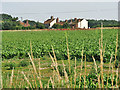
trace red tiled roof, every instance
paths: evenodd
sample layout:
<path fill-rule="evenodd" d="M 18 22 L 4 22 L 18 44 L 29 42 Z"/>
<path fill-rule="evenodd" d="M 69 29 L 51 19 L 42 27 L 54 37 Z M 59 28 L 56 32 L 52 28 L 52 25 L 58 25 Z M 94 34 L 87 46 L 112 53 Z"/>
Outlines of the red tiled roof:
<path fill-rule="evenodd" d="M 20 24 L 23 25 L 25 25 L 23 24 L 25 23 L 20 21 Z"/>
<path fill-rule="evenodd" d="M 65 22 L 57 22 L 57 24 L 63 25 Z"/>
<path fill-rule="evenodd" d="M 28 22 L 28 21 L 25 23 L 20 21 L 20 24 L 25 27 L 31 26 L 30 25 Z"/>
<path fill-rule="evenodd" d="M 53 19 L 49 19 L 45 21 L 44 24 L 48 24 L 52 22 L 54 19 L 52 20 Z"/>

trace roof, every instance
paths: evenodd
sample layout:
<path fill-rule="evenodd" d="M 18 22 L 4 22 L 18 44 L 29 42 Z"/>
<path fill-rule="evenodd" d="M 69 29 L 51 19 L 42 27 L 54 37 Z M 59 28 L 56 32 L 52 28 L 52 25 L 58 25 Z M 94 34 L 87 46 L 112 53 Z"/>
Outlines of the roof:
<path fill-rule="evenodd" d="M 20 24 L 23 25 L 25 25 L 23 24 L 25 23 L 20 21 Z"/>
<path fill-rule="evenodd" d="M 78 23 L 80 21 L 78 20 L 82 21 L 84 19 L 75 19 L 77 20 L 73 19 L 70 19 L 69 18 L 68 23 L 74 25 Z M 72 20 L 72 22 L 70 21 Z"/>
<path fill-rule="evenodd" d="M 25 27 L 27 27 L 31 25 L 27 22 L 25 23 L 20 21 L 20 24 Z"/>
<path fill-rule="evenodd" d="M 54 20 L 56 19 L 49 19 L 45 21 L 44 24 L 49 24 Z"/>
<path fill-rule="evenodd" d="M 63 25 L 65 22 L 57 22 L 57 24 Z"/>

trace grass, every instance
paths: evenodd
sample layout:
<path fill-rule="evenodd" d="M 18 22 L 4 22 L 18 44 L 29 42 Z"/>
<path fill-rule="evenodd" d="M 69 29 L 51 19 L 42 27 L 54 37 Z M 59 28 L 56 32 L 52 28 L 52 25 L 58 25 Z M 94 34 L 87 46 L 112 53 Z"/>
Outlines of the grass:
<path fill-rule="evenodd" d="M 57 60 L 56 55 L 54 51 L 54 47 L 52 45 L 52 51 L 53 55 L 52 56 L 50 52 L 49 54 L 49 58 L 48 56 L 44 56 L 44 58 L 35 59 L 32 53 L 32 46 L 30 41 L 31 54 L 28 53 L 30 59 L 23 59 L 27 62 L 23 62 L 23 64 L 25 63 L 28 65 L 20 65 L 23 60 L 17 59 L 19 60 L 10 60 L 10 62 L 9 63 L 13 62 L 16 64 L 14 65 L 11 71 L 11 65 L 5 60 L 3 62 L 2 71 L 3 69 L 2 75 L 3 73 L 3 87 L 6 88 L 30 88 L 38 88 L 38 87 L 42 88 L 46 88 L 46 87 L 50 88 L 54 88 L 58 87 L 63 88 L 63 87 L 72 88 L 118 88 L 118 79 L 119 81 L 118 74 L 118 67 L 117 70 L 114 66 L 115 62 L 111 62 L 112 58 L 112 54 L 111 56 L 110 63 L 103 63 L 103 58 L 105 50 L 105 46 L 103 44 L 103 37 L 102 26 L 101 29 L 101 37 L 99 40 L 100 60 L 100 62 L 96 61 L 94 56 L 92 56 L 93 61 L 92 62 L 88 62 L 86 53 L 85 55 L 84 53 L 85 49 L 82 49 L 81 55 L 82 57 L 78 61 L 76 57 L 71 60 L 70 61 L 69 51 L 69 47 L 68 42 L 66 42 L 67 49 L 67 54 L 68 60 Z M 115 54 L 115 60 L 112 61 L 116 61 L 116 59 L 117 53 Z M 118 41 L 116 38 L 116 48 L 118 47 L 117 45 L 117 41 Z M 115 49 L 115 53 L 118 50 L 116 49 Z M 67 34 L 66 36 L 66 41 L 67 41 Z"/>
<path fill-rule="evenodd" d="M 45 68 L 40 70 L 42 79 L 41 79 L 43 83 L 48 83 L 49 77 L 52 77 L 53 73 L 53 69 L 51 67 L 52 63 L 51 60 L 49 60 L 51 61 L 47 60 L 48 56 L 47 58 L 46 56 L 46 60 L 42 60 L 40 61 L 41 65 L 41 68 Z M 31 75 L 29 76 L 33 75 L 31 71 L 33 71 L 33 69 L 31 65 L 32 64 L 27 65 L 29 66 L 22 67 L 16 66 L 14 70 L 14 74 L 13 83 L 14 81 L 15 83 L 17 78 L 17 80 L 17 84 L 19 80 L 21 83 L 21 77 L 23 77 L 20 73 L 19 75 L 20 71 L 22 71 L 27 75 Z M 94 68 L 92 68 L 94 64 L 94 62 L 86 62 L 86 73 L 83 71 L 85 71 L 85 67 L 84 69 L 83 67 L 81 72 L 81 66 L 80 68 L 81 64 L 81 61 L 76 61 L 76 74 L 77 72 L 76 76 L 79 76 L 81 73 L 81 75 L 85 75 L 85 74 L 87 75 L 93 72 L 91 71 L 94 71 Z M 7 60 L 3 61 L 3 65 L 2 69 L 3 73 L 3 82 L 6 82 L 6 78 L 8 74 L 9 75 L 8 79 L 11 75 L 12 70 L 8 70 L 9 67 L 4 67 L 5 63 L 8 63 L 5 61 Z M 107 72 L 109 69 L 109 65 L 108 63 L 104 63 L 104 66 L 108 68 L 104 68 L 104 74 L 105 74 L 109 73 Z M 34 60 L 36 68 L 40 67 L 39 66 L 39 64 L 38 66 L 39 60 L 37 59 Z M 19 63 L 23 60 L 11 60 L 11 62 L 17 62 L 15 63 L 19 65 Z M 73 66 L 74 68 L 75 64 L 75 60 L 71 60 L 70 63 L 71 63 L 71 67 Z M 70 66 L 68 64 L 68 61 L 66 60 L 64 60 L 64 65 L 65 63 L 66 67 Z M 60 60 L 58 61 L 58 65 L 64 66 L 62 64 L 62 60 Z M 29 77 L 29 80 L 32 81 L 33 79 L 33 77 Z M 26 59 L 27 62 L 30 63 L 30 61 L 31 60 Z M 5 83 L 3 84 L 7 86 L 2 86 L 5 87 L 7 88 L 8 87 Z M 16 86 L 19 87 L 14 83 L 13 86 L 16 87 Z M 97 66 L 100 66 L 100 63 L 97 63 Z M 26 83 L 22 83 L 24 84 L 28 85 Z M 112 73 L 112 71 L 109 72 Z M 84 61 L 83 63 L 85 63 Z M 49 66 L 48 64 L 49 62 Z M 24 82 L 26 82 L 25 80 Z"/>

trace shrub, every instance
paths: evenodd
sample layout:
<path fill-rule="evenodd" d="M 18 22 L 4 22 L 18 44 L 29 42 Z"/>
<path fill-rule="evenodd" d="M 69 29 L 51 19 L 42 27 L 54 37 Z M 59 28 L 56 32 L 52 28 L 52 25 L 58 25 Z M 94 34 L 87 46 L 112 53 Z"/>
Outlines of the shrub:
<path fill-rule="evenodd" d="M 5 63 L 4 65 L 1 66 L 8 67 L 9 67 L 9 63 Z"/>
<path fill-rule="evenodd" d="M 27 60 L 23 60 L 19 63 L 19 67 L 20 66 L 24 67 L 29 65 L 29 62 L 25 61 Z"/>
<path fill-rule="evenodd" d="M 10 70 L 14 68 L 13 67 L 15 68 L 16 66 L 14 62 L 10 62 L 9 64 L 9 68 Z"/>

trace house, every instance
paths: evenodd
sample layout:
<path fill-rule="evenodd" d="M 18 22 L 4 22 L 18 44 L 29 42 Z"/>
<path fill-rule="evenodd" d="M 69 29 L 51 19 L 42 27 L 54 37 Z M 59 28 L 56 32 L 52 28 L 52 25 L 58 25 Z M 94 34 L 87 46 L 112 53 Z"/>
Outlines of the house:
<path fill-rule="evenodd" d="M 25 27 L 31 26 L 30 25 L 28 21 L 27 19 L 26 23 L 25 23 L 21 21 L 20 22 L 21 25 Z"/>
<path fill-rule="evenodd" d="M 54 19 L 52 15 L 51 18 L 45 21 L 44 24 L 46 28 L 52 28 L 52 26 L 56 23 L 56 19 L 55 18 Z"/>
<path fill-rule="evenodd" d="M 79 19 L 76 18 L 68 20 L 68 24 L 72 27 L 70 28 L 81 28 L 88 29 L 88 21 L 85 19 Z"/>
<path fill-rule="evenodd" d="M 66 22 L 61 21 L 60 23 L 59 18 L 56 19 L 56 24 L 62 25 Z"/>
<path fill-rule="evenodd" d="M 45 21 L 44 24 L 46 28 L 53 28 L 51 27 L 55 24 L 58 24 L 63 25 L 64 23 L 68 23 L 71 27 L 72 28 L 81 28 L 88 29 L 88 21 L 85 19 L 78 19 L 76 18 L 72 19 L 59 22 L 59 18 L 56 19 L 52 17 L 54 16 L 51 16 L 51 18 Z"/>

